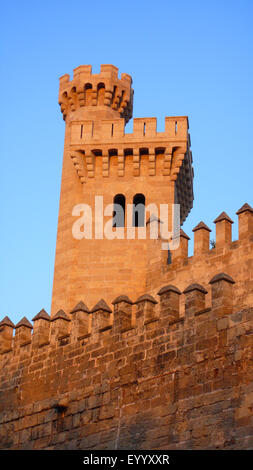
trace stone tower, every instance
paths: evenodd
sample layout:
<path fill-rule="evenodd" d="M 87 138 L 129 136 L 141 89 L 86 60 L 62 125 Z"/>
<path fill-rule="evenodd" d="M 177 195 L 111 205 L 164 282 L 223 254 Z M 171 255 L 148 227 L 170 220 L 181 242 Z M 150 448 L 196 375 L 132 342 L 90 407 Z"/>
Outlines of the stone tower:
<path fill-rule="evenodd" d="M 180 220 L 182 224 L 193 204 L 193 175 L 187 117 L 165 117 L 165 132 L 156 132 L 156 118 L 134 118 L 133 123 L 133 133 L 125 134 L 125 125 L 132 116 L 133 98 L 132 79 L 127 73 L 118 78 L 118 69 L 112 65 L 101 65 L 100 74 L 92 74 L 91 65 L 83 65 L 74 69 L 73 80 L 67 75 L 60 77 L 59 102 L 66 126 L 55 265 L 52 304 L 52 314 L 63 308 L 66 311 L 70 311 L 76 303 L 82 300 L 91 308 L 101 297 L 107 300 L 124 293 L 134 300 L 139 295 L 147 291 L 148 266 L 156 261 L 162 269 L 167 262 L 167 252 L 161 250 L 161 239 L 138 238 L 139 227 L 134 227 L 131 239 L 126 236 L 127 221 L 135 225 L 134 216 L 126 212 L 127 205 L 141 202 L 147 206 L 151 204 L 168 204 L 168 212 L 173 203 L 180 203 Z M 125 212 L 121 238 L 107 239 L 104 235 L 102 223 L 110 223 L 112 216 L 103 212 L 105 207 L 119 201 Z M 76 239 L 73 235 L 73 223 L 82 216 L 79 204 L 86 204 L 91 208 L 92 216 L 91 234 L 89 238 Z M 151 221 L 145 217 L 144 228 Z M 101 212 L 104 218 L 101 223 Z M 99 207 L 103 201 L 103 208 Z"/>

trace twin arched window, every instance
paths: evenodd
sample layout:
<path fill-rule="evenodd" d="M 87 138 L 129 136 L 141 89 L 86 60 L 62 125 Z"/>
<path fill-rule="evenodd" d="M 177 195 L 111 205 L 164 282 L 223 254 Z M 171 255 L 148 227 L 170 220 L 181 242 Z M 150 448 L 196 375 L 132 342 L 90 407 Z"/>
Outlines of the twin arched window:
<path fill-rule="evenodd" d="M 144 227 L 145 221 L 145 196 L 142 194 L 136 194 L 133 199 L 133 212 L 132 225 L 135 227 Z M 113 202 L 114 206 L 113 216 L 114 218 L 113 227 L 125 227 L 125 204 L 126 202 L 124 194 L 117 194 L 114 198 Z"/>

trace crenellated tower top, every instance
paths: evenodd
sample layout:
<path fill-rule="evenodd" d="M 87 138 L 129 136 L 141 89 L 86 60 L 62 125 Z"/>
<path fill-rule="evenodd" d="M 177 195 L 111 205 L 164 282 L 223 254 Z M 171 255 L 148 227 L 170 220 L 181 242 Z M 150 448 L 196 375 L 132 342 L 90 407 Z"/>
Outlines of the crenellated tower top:
<path fill-rule="evenodd" d="M 73 79 L 71 81 L 68 73 L 60 77 L 59 98 L 59 102 L 63 115 L 63 119 L 67 119 L 71 121 L 75 119 L 111 119 L 124 118 L 127 123 L 132 116 L 133 102 L 133 90 L 131 86 L 132 82 L 131 76 L 122 72 L 120 79 L 118 76 L 118 68 L 113 65 L 108 64 L 100 66 L 100 74 L 92 74 L 92 65 L 82 65 L 74 69 Z"/>

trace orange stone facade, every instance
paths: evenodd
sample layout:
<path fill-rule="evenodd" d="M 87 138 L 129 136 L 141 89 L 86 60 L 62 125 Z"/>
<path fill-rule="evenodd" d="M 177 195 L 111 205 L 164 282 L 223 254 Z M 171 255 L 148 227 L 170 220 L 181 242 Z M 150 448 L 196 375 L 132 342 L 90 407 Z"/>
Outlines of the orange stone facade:
<path fill-rule="evenodd" d="M 179 246 L 170 252 L 160 249 L 164 239 L 75 239 L 72 234 L 74 206 L 83 202 L 93 207 L 95 196 L 103 196 L 106 204 L 112 203 L 115 194 L 123 194 L 130 204 L 136 194 L 144 194 L 146 204 L 180 204 L 180 218 L 182 224 L 193 204 L 193 175 L 187 117 L 166 118 L 164 133 L 156 133 L 156 118 L 134 119 L 133 134 L 124 134 L 124 125 L 132 115 L 133 95 L 130 75 L 122 74 L 120 80 L 115 66 L 103 65 L 100 74 L 91 74 L 91 66 L 81 66 L 74 70 L 73 81 L 66 75 L 60 79 L 60 105 L 66 124 L 66 131 L 51 316 L 42 309 L 31 322 L 24 318 L 15 326 L 7 315 L 0 323 L 0 449 L 250 449 L 253 444 L 253 208 L 245 203 L 237 212 L 239 223 L 238 241 L 231 241 L 232 219 L 223 211 L 215 220 L 216 244 L 210 249 L 210 229 L 202 220 L 194 229 L 194 255 L 188 256 L 188 236 L 181 228 Z M 148 230 L 153 220 L 146 220 Z"/>

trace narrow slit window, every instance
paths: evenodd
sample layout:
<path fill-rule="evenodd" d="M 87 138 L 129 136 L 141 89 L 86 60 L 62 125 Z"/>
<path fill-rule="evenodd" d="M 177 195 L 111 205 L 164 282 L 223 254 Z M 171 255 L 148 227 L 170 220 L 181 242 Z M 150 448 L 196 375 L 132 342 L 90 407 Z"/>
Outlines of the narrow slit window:
<path fill-rule="evenodd" d="M 122 194 L 117 194 L 114 198 L 113 202 L 114 206 L 113 215 L 114 219 L 113 220 L 113 227 L 124 227 L 125 225 L 125 196 Z"/>
<path fill-rule="evenodd" d="M 80 137 L 82 140 L 83 132 L 83 125 L 81 125 Z"/>
<path fill-rule="evenodd" d="M 144 121 L 143 132 L 144 137 L 146 133 L 146 124 Z"/>
<path fill-rule="evenodd" d="M 111 136 L 113 136 L 114 128 L 114 124 L 112 124 L 111 131 Z"/>
<path fill-rule="evenodd" d="M 177 134 L 178 127 L 177 122 L 178 121 L 175 121 L 175 134 Z"/>
<path fill-rule="evenodd" d="M 133 199 L 133 226 L 136 227 L 144 227 L 145 221 L 145 196 L 142 194 L 136 194 Z"/>

